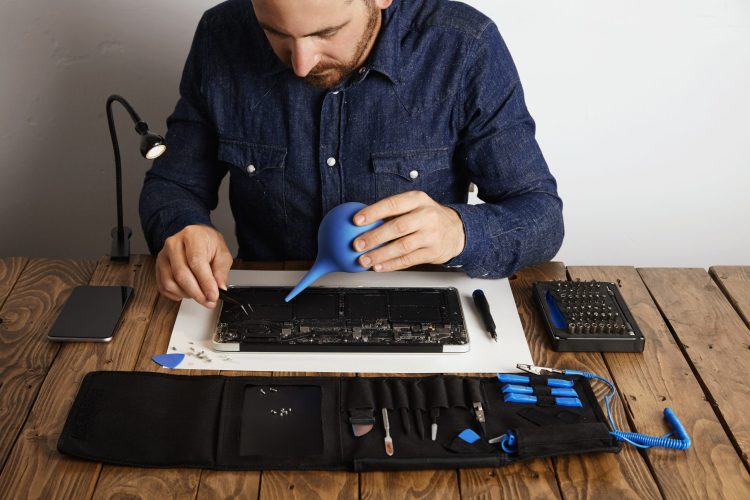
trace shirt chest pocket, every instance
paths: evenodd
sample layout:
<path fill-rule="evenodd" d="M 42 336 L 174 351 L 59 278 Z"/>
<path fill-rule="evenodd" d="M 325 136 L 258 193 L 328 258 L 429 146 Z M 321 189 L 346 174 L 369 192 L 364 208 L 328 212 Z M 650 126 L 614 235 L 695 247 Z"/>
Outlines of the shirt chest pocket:
<path fill-rule="evenodd" d="M 230 185 L 231 199 L 242 206 L 233 206 L 234 210 L 246 210 L 250 208 L 274 209 L 280 214 L 285 214 L 284 189 L 284 176 L 286 156 L 287 152 L 285 148 L 233 140 L 221 139 L 219 143 L 218 152 L 218 159 L 230 165 Z"/>
<path fill-rule="evenodd" d="M 447 147 L 438 149 L 399 151 L 401 152 L 373 153 L 371 157 L 375 181 L 376 198 L 379 200 L 392 195 L 408 191 L 424 191 L 434 199 L 441 199 L 449 185 L 445 178 L 451 167 L 449 153 Z"/>

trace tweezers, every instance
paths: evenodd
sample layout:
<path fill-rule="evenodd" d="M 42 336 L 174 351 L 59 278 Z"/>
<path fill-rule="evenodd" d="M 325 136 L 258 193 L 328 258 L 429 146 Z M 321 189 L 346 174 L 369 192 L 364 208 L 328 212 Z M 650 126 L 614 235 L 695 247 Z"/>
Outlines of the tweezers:
<path fill-rule="evenodd" d="M 221 299 L 225 301 L 233 303 L 240 306 L 240 307 L 247 317 L 249 314 L 246 309 L 245 305 L 252 311 L 255 312 L 250 304 L 245 304 L 239 300 L 235 295 L 231 293 L 227 290 L 219 288 L 219 294 Z"/>

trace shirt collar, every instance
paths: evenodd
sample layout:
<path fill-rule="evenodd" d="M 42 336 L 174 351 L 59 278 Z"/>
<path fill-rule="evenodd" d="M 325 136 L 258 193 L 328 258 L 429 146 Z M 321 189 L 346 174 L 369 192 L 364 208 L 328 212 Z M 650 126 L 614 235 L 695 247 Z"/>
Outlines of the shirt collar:
<path fill-rule="evenodd" d="M 378 38 L 366 65 L 389 78 L 394 84 L 399 82 L 400 55 L 401 35 L 399 9 L 399 4 L 398 0 L 394 0 L 390 7 L 384 10 L 381 28 Z"/>

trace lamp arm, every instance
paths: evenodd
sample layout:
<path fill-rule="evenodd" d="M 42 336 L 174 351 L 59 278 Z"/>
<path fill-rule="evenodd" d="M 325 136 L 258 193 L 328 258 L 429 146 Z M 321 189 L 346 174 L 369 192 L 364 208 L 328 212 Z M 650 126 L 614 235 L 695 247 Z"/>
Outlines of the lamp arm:
<path fill-rule="evenodd" d="M 112 95 L 107 99 L 106 108 L 108 122 L 115 160 L 117 217 L 117 226 L 113 232 L 113 246 L 113 255 L 120 254 L 114 250 L 118 248 L 118 244 L 129 246 L 125 240 L 131 235 L 126 233 L 123 220 L 123 209 L 122 176 L 121 159 L 112 108 L 113 102 L 119 102 L 128 112 L 133 120 L 136 124 L 136 131 L 142 122 L 140 117 L 125 99 L 118 95 Z M 127 258 L 123 254 L 122 258 Z M 127 252 L 129 255 L 129 248 Z"/>

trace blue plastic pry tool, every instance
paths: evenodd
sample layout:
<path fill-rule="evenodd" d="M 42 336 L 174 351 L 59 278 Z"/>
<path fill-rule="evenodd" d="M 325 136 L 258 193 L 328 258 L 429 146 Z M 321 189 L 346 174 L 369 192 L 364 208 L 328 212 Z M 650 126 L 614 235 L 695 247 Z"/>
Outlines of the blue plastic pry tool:
<path fill-rule="evenodd" d="M 172 369 L 177 367 L 185 358 L 185 354 L 181 353 L 169 353 L 165 354 L 160 354 L 152 356 L 152 360 L 163 367 Z"/>
<path fill-rule="evenodd" d="M 470 444 L 473 444 L 481 438 L 474 430 L 467 428 L 462 431 L 458 436 L 462 440 Z"/>
<path fill-rule="evenodd" d="M 536 396 L 524 394 L 510 393 L 506 393 L 504 396 L 504 402 L 513 403 L 532 404 L 536 404 L 538 400 Z M 582 407 L 581 401 L 576 397 L 554 397 L 555 406 L 574 407 Z"/>
<path fill-rule="evenodd" d="M 516 374 L 497 374 L 498 380 L 503 383 L 522 384 L 529 384 L 531 381 L 530 377 Z M 571 380 L 555 378 L 547 378 L 547 385 L 551 387 L 573 387 L 575 383 Z"/>
<path fill-rule="evenodd" d="M 534 394 L 534 389 L 532 386 L 524 385 L 506 384 L 501 389 L 503 393 L 530 394 Z M 566 397 L 579 397 L 574 388 L 553 388 L 549 391 L 551 396 Z"/>
<path fill-rule="evenodd" d="M 363 226 L 358 226 L 353 222 L 353 218 L 356 213 L 368 205 L 356 202 L 348 202 L 335 207 L 327 213 L 321 222 L 318 232 L 318 254 L 315 262 L 308 272 L 285 298 L 285 302 L 288 302 L 310 285 L 326 274 L 333 272 L 360 272 L 368 270 L 358 263 L 357 259 L 363 254 L 372 249 L 361 252 L 354 249 L 353 242 L 356 237 L 383 224 L 382 220 Z"/>

